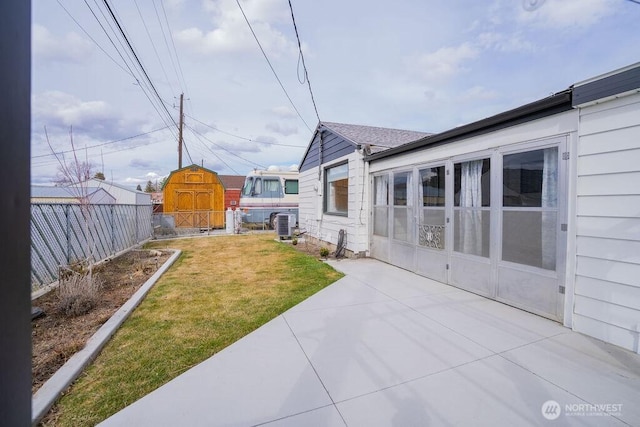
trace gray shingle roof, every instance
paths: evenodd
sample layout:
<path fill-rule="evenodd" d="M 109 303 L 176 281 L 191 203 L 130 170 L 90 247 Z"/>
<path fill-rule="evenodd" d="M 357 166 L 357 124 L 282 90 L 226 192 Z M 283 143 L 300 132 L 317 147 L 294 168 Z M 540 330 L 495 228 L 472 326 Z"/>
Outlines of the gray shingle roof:
<path fill-rule="evenodd" d="M 369 144 L 374 152 L 395 147 L 421 139 L 432 134 L 423 132 L 368 126 L 357 125 L 329 122 L 321 122 L 325 127 L 356 144 Z"/>

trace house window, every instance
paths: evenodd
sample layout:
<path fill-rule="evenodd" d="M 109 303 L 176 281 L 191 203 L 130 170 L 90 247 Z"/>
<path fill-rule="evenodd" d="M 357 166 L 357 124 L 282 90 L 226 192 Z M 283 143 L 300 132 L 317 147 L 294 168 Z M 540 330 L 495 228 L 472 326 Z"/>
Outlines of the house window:
<path fill-rule="evenodd" d="M 556 246 L 558 182 L 558 147 L 505 155 L 503 159 L 503 205 L 502 260 L 552 270 L 556 270 Z"/>
<path fill-rule="evenodd" d="M 393 238 L 401 241 L 410 242 L 413 240 L 411 232 L 413 228 L 412 214 L 413 210 L 413 176 L 411 172 L 404 172 L 402 173 L 395 173 L 393 177 Z"/>
<path fill-rule="evenodd" d="M 454 164 L 454 222 L 456 226 L 454 230 L 454 251 L 488 258 L 490 254 L 490 217 L 491 211 L 490 198 L 490 159 L 478 159 Z"/>
<path fill-rule="evenodd" d="M 348 162 L 340 165 L 325 169 L 325 198 L 324 202 L 325 206 L 325 213 L 340 215 L 348 215 Z"/>
<path fill-rule="evenodd" d="M 374 215 L 373 234 L 384 237 L 388 237 L 389 198 L 389 175 L 374 176 Z"/>
<path fill-rule="evenodd" d="M 299 192 L 299 184 L 298 180 L 285 180 L 285 194 L 298 194 Z"/>

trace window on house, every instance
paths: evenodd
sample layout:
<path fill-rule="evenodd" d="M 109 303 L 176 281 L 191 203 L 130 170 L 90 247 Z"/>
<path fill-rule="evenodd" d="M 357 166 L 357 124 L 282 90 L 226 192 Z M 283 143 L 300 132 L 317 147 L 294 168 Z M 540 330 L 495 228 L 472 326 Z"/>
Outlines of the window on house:
<path fill-rule="evenodd" d="M 379 236 L 388 237 L 388 227 L 389 205 L 389 175 L 383 175 L 374 177 L 374 218 L 373 233 Z"/>
<path fill-rule="evenodd" d="M 556 242 L 558 182 L 558 147 L 543 149 L 506 155 L 503 158 L 503 209 L 502 260 L 552 270 L 556 270 Z"/>
<path fill-rule="evenodd" d="M 325 213 L 340 215 L 348 215 L 348 163 L 347 163 L 325 169 L 325 194 L 324 198 L 325 208 Z"/>
<path fill-rule="evenodd" d="M 298 180 L 285 180 L 285 194 L 298 194 L 299 192 L 299 184 Z"/>
<path fill-rule="evenodd" d="M 414 204 L 413 199 L 413 176 L 411 172 L 404 172 L 402 173 L 395 173 L 393 179 L 393 238 L 399 240 L 409 242 L 413 241 L 412 232 L 413 227 L 412 214 Z"/>
<path fill-rule="evenodd" d="M 478 159 L 454 164 L 454 221 L 455 225 L 454 232 L 454 250 L 458 252 L 485 257 L 490 257 L 490 188 L 490 159 Z"/>

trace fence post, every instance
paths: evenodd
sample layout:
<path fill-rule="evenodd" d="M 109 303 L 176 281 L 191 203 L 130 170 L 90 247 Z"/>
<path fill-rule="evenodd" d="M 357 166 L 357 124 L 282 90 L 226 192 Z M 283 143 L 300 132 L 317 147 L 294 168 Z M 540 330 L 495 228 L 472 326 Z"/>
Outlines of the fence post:
<path fill-rule="evenodd" d="M 66 229 L 65 233 L 67 246 L 67 251 L 66 256 L 67 266 L 70 262 L 70 252 L 71 250 L 70 245 L 71 247 L 70 238 L 70 224 L 69 211 L 70 207 L 67 203 L 65 206 Z"/>

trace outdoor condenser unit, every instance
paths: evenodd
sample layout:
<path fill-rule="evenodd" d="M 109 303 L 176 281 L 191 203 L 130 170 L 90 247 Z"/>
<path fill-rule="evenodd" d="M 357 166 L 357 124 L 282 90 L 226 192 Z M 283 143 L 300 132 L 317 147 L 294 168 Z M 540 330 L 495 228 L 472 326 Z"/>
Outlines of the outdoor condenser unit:
<path fill-rule="evenodd" d="M 294 231 L 296 222 L 296 214 L 287 214 L 281 213 L 276 216 L 276 223 L 277 225 L 276 230 L 277 234 L 280 238 L 293 236 Z"/>

